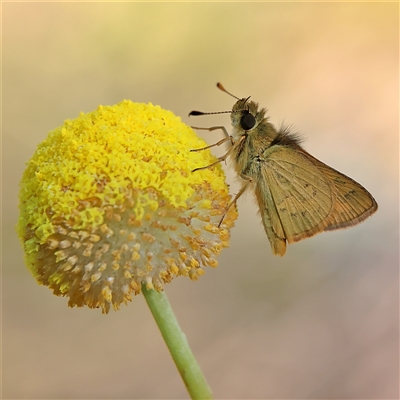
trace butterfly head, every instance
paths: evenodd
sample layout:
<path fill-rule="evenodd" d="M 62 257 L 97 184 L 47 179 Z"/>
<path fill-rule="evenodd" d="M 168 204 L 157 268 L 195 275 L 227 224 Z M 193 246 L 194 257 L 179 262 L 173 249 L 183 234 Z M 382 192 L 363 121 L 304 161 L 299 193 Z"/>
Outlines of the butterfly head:
<path fill-rule="evenodd" d="M 259 109 L 258 103 L 249 100 L 251 96 L 238 100 L 234 105 L 231 112 L 231 121 L 234 128 L 235 132 L 241 135 L 256 128 L 265 117 L 266 109 Z"/>
<path fill-rule="evenodd" d="M 191 111 L 188 116 L 194 116 L 215 114 L 230 113 L 232 125 L 234 129 L 232 135 L 235 140 L 239 140 L 242 136 L 247 135 L 252 131 L 254 131 L 262 122 L 268 119 L 265 117 L 266 109 L 259 109 L 259 104 L 250 100 L 250 96 L 241 99 L 233 95 L 225 89 L 221 83 L 217 83 L 218 88 L 237 100 L 231 110 L 227 111 L 211 112 Z"/>

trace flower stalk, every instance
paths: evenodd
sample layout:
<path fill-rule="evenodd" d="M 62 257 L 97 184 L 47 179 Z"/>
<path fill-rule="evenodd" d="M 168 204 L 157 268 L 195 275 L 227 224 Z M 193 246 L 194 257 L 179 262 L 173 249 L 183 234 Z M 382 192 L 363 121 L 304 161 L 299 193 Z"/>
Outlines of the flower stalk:
<path fill-rule="evenodd" d="M 158 293 L 156 290 L 148 290 L 145 285 L 142 285 L 142 291 L 144 296 L 162 335 L 169 350 L 176 366 L 192 399 L 212 399 L 212 393 L 202 372 L 189 346 L 186 336 L 182 331 L 174 314 L 165 292 Z"/>

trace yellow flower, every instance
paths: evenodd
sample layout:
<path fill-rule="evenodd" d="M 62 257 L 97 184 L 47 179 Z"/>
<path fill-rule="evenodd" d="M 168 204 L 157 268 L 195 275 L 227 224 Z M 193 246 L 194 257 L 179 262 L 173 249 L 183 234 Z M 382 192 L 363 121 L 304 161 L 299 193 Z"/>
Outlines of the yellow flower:
<path fill-rule="evenodd" d="M 48 137 L 39 146 L 27 166 L 20 184 L 20 216 L 17 230 L 24 247 L 27 265 L 39 283 L 50 287 L 56 295 L 69 297 L 69 306 L 101 307 L 106 314 L 112 305 L 117 310 L 121 304 L 132 300 L 132 294 L 138 294 L 143 283 L 149 289 L 163 290 L 163 285 L 179 275 L 188 276 L 194 280 L 204 273 L 203 266 L 217 266 L 216 257 L 229 241 L 229 231 L 238 215 L 232 206 L 220 227 L 218 225 L 230 200 L 222 169 L 219 165 L 209 169 L 191 172 L 196 168 L 208 165 L 216 161 L 209 151 L 189 152 L 207 145 L 188 126 L 170 112 L 155 106 L 125 101 L 113 106 L 101 106 L 94 112 L 82 114 L 76 120 L 66 120 L 62 126 L 49 133 Z"/>

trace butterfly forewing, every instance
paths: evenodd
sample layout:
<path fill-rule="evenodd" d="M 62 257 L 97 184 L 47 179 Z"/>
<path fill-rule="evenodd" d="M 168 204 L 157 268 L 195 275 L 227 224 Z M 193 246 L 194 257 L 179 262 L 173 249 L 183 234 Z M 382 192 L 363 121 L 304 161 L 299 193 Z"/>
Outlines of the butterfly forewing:
<path fill-rule="evenodd" d="M 256 192 L 259 197 L 259 205 L 263 204 L 264 200 L 263 196 L 267 191 L 266 186 L 271 194 L 284 234 L 283 238 L 290 243 L 315 235 L 326 227 L 328 218 L 334 206 L 334 199 L 332 191 L 332 184 L 308 158 L 297 150 L 289 147 L 276 145 L 271 147 L 264 152 L 264 159 L 260 166 L 261 178 L 256 185 L 260 187 Z"/>
<path fill-rule="evenodd" d="M 334 191 L 336 202 L 329 219 L 329 223 L 325 230 L 333 230 L 352 226 L 363 221 L 377 210 L 377 204 L 373 197 L 367 190 L 354 180 L 330 167 L 306 153 L 306 154 L 318 168 L 330 181 L 334 186 Z"/>

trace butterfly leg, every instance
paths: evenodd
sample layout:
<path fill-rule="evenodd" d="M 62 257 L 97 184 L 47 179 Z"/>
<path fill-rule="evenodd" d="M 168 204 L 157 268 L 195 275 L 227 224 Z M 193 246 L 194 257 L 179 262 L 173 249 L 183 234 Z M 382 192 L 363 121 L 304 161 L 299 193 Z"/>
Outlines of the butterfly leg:
<path fill-rule="evenodd" d="M 189 150 L 193 152 L 196 151 L 200 151 L 217 146 L 219 146 L 229 140 L 230 140 L 232 146 L 234 145 L 234 141 L 232 136 L 230 135 L 229 134 L 224 126 L 217 126 L 208 128 L 200 127 L 196 127 L 192 126 L 191 128 L 198 130 L 204 130 L 211 131 L 218 130 L 218 129 L 222 130 L 225 136 L 225 138 L 212 145 L 207 146 L 202 148 Z"/>
<path fill-rule="evenodd" d="M 189 150 L 192 152 L 202 151 L 216 146 L 219 146 L 229 140 L 229 138 L 224 138 L 216 143 L 202 148 L 194 149 Z"/>
<path fill-rule="evenodd" d="M 208 128 L 191 126 L 192 129 L 201 130 L 213 131 L 218 129 L 222 130 L 224 134 L 226 139 L 230 139 L 233 146 L 233 138 L 229 134 L 224 126 L 217 126 Z M 210 147 L 222 144 L 219 142 L 211 146 L 208 146 Z M 202 150 L 202 149 L 198 149 L 196 150 L 190 150 L 193 151 Z M 208 147 L 203 148 L 203 149 L 208 148 Z M 218 144 L 219 143 L 221 144 Z"/>
<path fill-rule="evenodd" d="M 248 187 L 251 182 L 252 184 L 252 178 L 241 174 L 241 176 L 242 178 L 247 180 L 247 182 L 246 182 L 235 196 L 234 198 L 228 205 L 218 225 L 219 228 L 232 205 L 236 204 L 237 201 L 246 190 Z"/>
<path fill-rule="evenodd" d="M 219 146 L 224 143 L 230 140 L 232 146 L 228 151 L 226 154 L 221 157 L 218 158 L 218 161 L 204 167 L 200 167 L 193 170 L 191 171 L 194 172 L 200 170 L 209 168 L 223 161 L 225 161 L 231 152 L 232 151 L 234 142 L 232 136 L 230 136 L 226 130 L 226 128 L 222 126 L 218 126 L 209 128 L 192 127 L 193 129 L 204 130 L 212 131 L 215 130 L 220 129 L 224 132 L 225 138 L 212 145 L 207 146 L 202 148 L 189 150 L 192 152 L 205 150 L 216 146 Z"/>
<path fill-rule="evenodd" d="M 193 169 L 192 172 L 195 172 L 200 170 L 207 169 L 225 160 L 228 156 L 230 152 L 227 152 L 224 156 L 220 157 L 219 157 L 217 161 L 211 164 L 206 166 Z"/>

